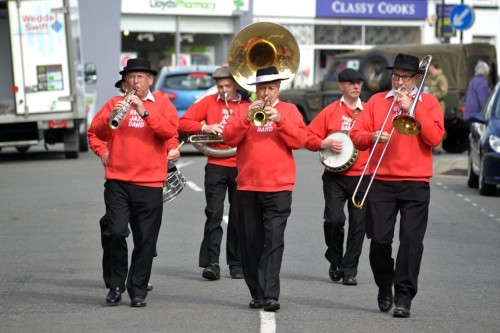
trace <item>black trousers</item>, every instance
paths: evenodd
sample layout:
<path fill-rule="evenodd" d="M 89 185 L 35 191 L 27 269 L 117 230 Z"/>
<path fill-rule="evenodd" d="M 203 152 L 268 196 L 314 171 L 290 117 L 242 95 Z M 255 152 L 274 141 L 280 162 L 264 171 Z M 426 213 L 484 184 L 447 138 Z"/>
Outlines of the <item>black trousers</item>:
<path fill-rule="evenodd" d="M 369 258 L 376 284 L 380 288 L 390 288 L 394 283 L 395 297 L 395 303 L 409 306 L 418 289 L 418 278 L 424 246 L 423 242 L 428 220 L 428 210 L 430 198 L 430 188 L 428 182 L 404 181 L 393 182 L 374 180 L 367 201 L 367 222 L 372 224 L 372 233 Z M 400 214 L 399 248 L 395 265 L 392 256 L 392 244 L 394 236 L 395 225 L 398 213 Z"/>
<path fill-rule="evenodd" d="M 206 206 L 205 210 L 206 220 L 204 230 L 204 234 L 200 249 L 199 262 L 199 267 L 206 267 L 212 263 L 219 263 L 220 250 L 223 234 L 223 229 L 221 225 L 224 213 L 224 203 L 227 191 L 228 195 L 229 207 L 228 222 L 226 244 L 226 259 L 228 265 L 232 265 L 241 266 L 241 257 L 239 248 L 238 217 L 236 180 L 237 172 L 236 167 L 228 167 L 207 163 L 205 167 L 205 179 L 204 184 L 205 188 Z"/>
<path fill-rule="evenodd" d="M 135 185 L 118 181 L 108 180 L 105 184 L 104 197 L 106 208 L 106 215 L 109 224 L 103 235 L 109 239 L 109 277 L 110 288 L 117 288 L 126 285 L 130 297 L 141 296 L 147 296 L 147 287 L 150 277 L 154 255 L 162 218 L 163 209 L 162 188 L 154 188 Z M 134 247 L 131 257 L 131 264 L 128 268 L 128 251 L 125 239 L 130 234 L 129 223 L 133 239 Z"/>
<path fill-rule="evenodd" d="M 324 234 L 327 247 L 325 254 L 326 259 L 333 265 L 340 267 L 340 271 L 346 276 L 356 276 L 359 259 L 362 251 L 362 247 L 365 234 L 365 209 L 360 209 L 355 207 L 351 199 L 356 187 L 358 183 L 359 177 L 341 175 L 330 172 L 324 172 L 322 177 L 323 181 L 323 190 L 325 202 L 324 217 Z M 346 220 L 344 209 L 346 202 L 349 216 L 349 222 L 345 253 L 344 252 L 344 227 Z M 357 198 L 363 198 L 365 186 L 364 181 L 357 192 Z"/>
<path fill-rule="evenodd" d="M 109 222 L 105 214 L 99 221 L 101 234 L 101 243 L 103 251 L 102 262 L 103 278 L 106 288 L 110 288 L 111 270 L 111 245 L 109 233 L 107 229 L 109 225 Z M 121 241 L 123 242 L 121 246 L 127 247 L 127 243 L 125 238 Z M 158 255 L 155 249 L 154 256 L 155 257 Z"/>
<path fill-rule="evenodd" d="M 279 277 L 284 249 L 284 234 L 288 218 L 291 212 L 292 191 L 268 192 L 238 191 L 238 206 L 240 214 L 239 224 L 240 228 L 241 250 L 242 265 L 245 281 L 249 289 L 252 298 L 272 298 L 279 299 L 280 291 L 280 282 Z"/>

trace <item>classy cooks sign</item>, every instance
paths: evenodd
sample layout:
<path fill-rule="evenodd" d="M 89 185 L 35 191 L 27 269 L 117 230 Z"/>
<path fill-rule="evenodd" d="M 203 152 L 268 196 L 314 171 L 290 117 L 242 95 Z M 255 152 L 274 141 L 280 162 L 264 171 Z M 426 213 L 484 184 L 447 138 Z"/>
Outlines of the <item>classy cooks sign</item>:
<path fill-rule="evenodd" d="M 427 16 L 427 0 L 316 0 L 316 17 L 343 18 L 372 19 L 425 19 Z"/>

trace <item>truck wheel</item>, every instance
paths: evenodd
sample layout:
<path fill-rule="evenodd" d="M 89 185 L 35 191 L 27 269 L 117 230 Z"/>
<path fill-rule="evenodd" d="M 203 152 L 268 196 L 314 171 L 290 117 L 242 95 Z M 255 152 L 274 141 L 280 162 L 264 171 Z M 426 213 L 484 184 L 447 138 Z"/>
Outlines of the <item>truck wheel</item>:
<path fill-rule="evenodd" d="M 15 148 L 18 152 L 23 153 L 29 150 L 30 146 L 16 146 Z"/>
<path fill-rule="evenodd" d="M 79 151 L 82 152 L 87 152 L 89 148 L 88 141 L 87 133 L 86 128 L 87 126 L 85 120 L 79 127 Z"/>
<path fill-rule="evenodd" d="M 76 128 L 70 128 L 65 130 L 64 135 L 64 147 L 65 155 L 67 159 L 75 159 L 79 157 L 79 132 L 78 127 L 74 127 Z"/>
<path fill-rule="evenodd" d="M 370 92 L 374 93 L 379 92 L 385 90 L 389 90 L 391 87 L 391 72 L 385 68 L 391 64 L 392 64 L 392 60 L 389 54 L 381 51 L 375 51 L 368 53 L 365 57 L 361 59 L 360 66 L 360 70 L 365 80 L 365 86 Z"/>

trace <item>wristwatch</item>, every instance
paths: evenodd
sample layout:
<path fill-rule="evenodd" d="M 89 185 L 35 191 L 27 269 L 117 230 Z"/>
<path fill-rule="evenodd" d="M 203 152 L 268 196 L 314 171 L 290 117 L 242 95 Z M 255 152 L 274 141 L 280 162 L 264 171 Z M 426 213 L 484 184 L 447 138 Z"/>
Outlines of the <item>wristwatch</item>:
<path fill-rule="evenodd" d="M 142 117 L 143 118 L 145 118 L 149 116 L 149 115 L 148 111 L 144 111 L 144 113 Z"/>

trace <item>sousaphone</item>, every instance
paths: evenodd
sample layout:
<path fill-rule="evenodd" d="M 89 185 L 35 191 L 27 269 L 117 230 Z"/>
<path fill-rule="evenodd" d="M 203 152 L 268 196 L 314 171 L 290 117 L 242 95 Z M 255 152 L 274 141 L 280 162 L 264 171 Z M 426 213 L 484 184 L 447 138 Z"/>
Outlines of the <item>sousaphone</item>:
<path fill-rule="evenodd" d="M 300 59 L 300 51 L 296 40 L 290 32 L 283 26 L 272 22 L 257 22 L 249 25 L 242 29 L 233 39 L 229 48 L 228 64 L 233 77 L 240 86 L 249 91 L 255 91 L 255 85 L 249 85 L 248 82 L 254 81 L 256 72 L 258 69 L 275 66 L 282 77 L 288 78 L 282 81 L 281 88 L 289 84 L 293 79 L 298 70 Z"/>

